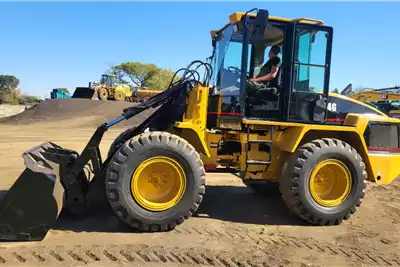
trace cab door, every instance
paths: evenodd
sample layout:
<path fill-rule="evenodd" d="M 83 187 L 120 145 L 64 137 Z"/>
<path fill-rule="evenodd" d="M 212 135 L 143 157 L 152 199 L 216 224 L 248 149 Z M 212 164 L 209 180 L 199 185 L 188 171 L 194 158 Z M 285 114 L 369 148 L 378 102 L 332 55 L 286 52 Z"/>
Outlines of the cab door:
<path fill-rule="evenodd" d="M 291 72 L 291 91 L 289 96 L 288 121 L 322 123 L 326 120 L 329 86 L 332 39 L 332 28 L 313 24 L 304 24 L 292 23 L 293 41 L 293 57 Z"/>

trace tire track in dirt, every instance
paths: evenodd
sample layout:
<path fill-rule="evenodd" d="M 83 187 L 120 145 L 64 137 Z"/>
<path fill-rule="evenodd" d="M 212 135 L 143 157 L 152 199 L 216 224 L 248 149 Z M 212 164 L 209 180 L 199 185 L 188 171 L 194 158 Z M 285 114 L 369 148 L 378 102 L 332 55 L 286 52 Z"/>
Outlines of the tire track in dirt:
<path fill-rule="evenodd" d="M 287 265 L 303 266 L 307 260 L 296 255 L 318 255 L 319 260 L 330 258 L 339 262 L 345 262 L 348 266 L 352 265 L 359 266 L 359 264 L 377 266 L 400 266 L 400 255 L 385 255 L 375 251 L 367 250 L 361 247 L 355 247 L 319 241 L 313 238 L 298 238 L 276 235 L 260 234 L 232 229 L 228 232 L 221 229 L 212 229 L 204 227 L 191 228 L 187 226 L 176 231 L 168 232 L 163 241 L 168 241 L 168 236 L 180 236 L 184 238 L 197 238 L 201 235 L 230 241 L 234 249 L 238 243 L 248 244 L 246 250 L 212 250 L 201 247 L 191 247 L 187 248 L 164 245 L 151 246 L 138 244 L 134 245 L 119 244 L 115 245 L 74 245 L 70 246 L 48 245 L 34 245 L 27 247 L 21 247 L 0 248 L 0 266 L 15 265 L 33 265 L 50 266 L 61 263 L 68 266 L 79 265 L 86 265 L 94 263 L 106 264 L 111 266 L 129 264 L 173 264 L 202 265 L 228 267 L 288 266 Z"/>
<path fill-rule="evenodd" d="M 55 264 L 61 264 L 68 266 L 96 264 L 98 263 L 109 266 L 136 264 L 142 265 L 145 264 L 171 264 L 195 266 L 196 265 L 226 267 L 246 267 L 286 266 L 291 265 L 304 266 L 304 262 L 285 259 L 284 253 L 278 254 L 282 248 L 299 250 L 300 249 L 310 250 L 310 253 L 326 253 L 326 256 L 334 256 L 348 258 L 346 262 L 350 265 L 357 265 L 362 264 L 384 266 L 400 266 L 399 259 L 384 257 L 364 251 L 361 251 L 341 246 L 334 246 L 331 244 L 317 244 L 313 241 L 309 240 L 292 240 L 274 237 L 265 243 L 267 244 L 262 250 L 256 250 L 236 252 L 218 251 L 201 248 L 168 248 L 160 246 L 152 247 L 141 245 L 137 246 L 131 245 L 92 245 L 82 246 L 78 245 L 70 247 L 66 246 L 46 247 L 48 246 L 28 247 L 21 247 L 5 249 L 0 249 L 1 257 L 0 266 L 14 265 L 33 266 L 40 264 L 40 266 L 52 266 Z"/>
<path fill-rule="evenodd" d="M 179 231 L 174 231 L 169 234 L 174 235 L 197 235 L 208 236 L 212 238 L 222 238 L 227 239 L 233 243 L 235 242 L 239 242 L 247 244 L 251 244 L 266 252 L 271 250 L 272 247 L 281 249 L 300 250 L 306 250 L 329 255 L 335 257 L 344 257 L 358 263 L 369 264 L 384 266 L 400 266 L 400 254 L 392 255 L 388 255 L 366 249 L 362 247 L 354 247 L 341 244 L 326 242 L 322 242 L 313 238 L 302 238 L 279 235 L 272 235 L 260 234 L 253 231 L 238 230 L 230 229 L 229 232 L 222 229 L 214 229 L 199 227 L 193 228 L 187 226 L 179 228 Z"/>
<path fill-rule="evenodd" d="M 103 245 L 81 246 L 77 245 L 72 247 L 64 246 L 58 246 L 55 248 L 43 246 L 39 247 L 22 247 L 11 249 L 0 249 L 2 261 L 0 261 L 0 266 L 13 265 L 21 265 L 25 266 L 29 265 L 52 266 L 55 264 L 63 264 L 64 266 L 85 265 L 96 263 L 106 264 L 108 266 L 135 264 L 135 265 L 154 264 L 202 265 L 224 267 L 245 267 L 243 266 L 255 267 L 274 266 L 291 263 L 289 261 L 278 258 L 271 262 L 269 257 L 267 263 L 265 254 L 261 253 L 253 253 L 250 255 L 240 255 L 222 251 L 216 251 L 198 248 L 194 249 L 171 248 L 125 245 Z"/>

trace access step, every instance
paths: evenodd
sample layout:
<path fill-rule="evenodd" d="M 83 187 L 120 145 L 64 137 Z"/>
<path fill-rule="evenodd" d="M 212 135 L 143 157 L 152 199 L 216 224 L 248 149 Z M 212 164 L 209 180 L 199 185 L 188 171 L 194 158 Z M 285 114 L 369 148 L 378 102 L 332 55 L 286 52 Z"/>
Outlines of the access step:
<path fill-rule="evenodd" d="M 272 140 L 248 140 L 248 143 L 261 144 L 272 144 Z"/>
<path fill-rule="evenodd" d="M 255 160 L 247 160 L 247 164 L 252 165 L 268 165 L 272 162 L 271 161 Z"/>

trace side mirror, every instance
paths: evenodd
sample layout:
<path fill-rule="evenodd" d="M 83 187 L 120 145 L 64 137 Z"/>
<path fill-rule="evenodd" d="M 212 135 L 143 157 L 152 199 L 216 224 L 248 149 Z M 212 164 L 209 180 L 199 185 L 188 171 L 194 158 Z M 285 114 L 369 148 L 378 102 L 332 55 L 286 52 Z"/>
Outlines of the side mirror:
<path fill-rule="evenodd" d="M 262 40 L 265 35 L 266 35 L 267 27 L 268 20 L 269 14 L 268 10 L 265 10 L 262 9 L 258 10 L 256 17 L 254 20 L 253 25 L 254 25 L 252 33 L 252 40 Z"/>
<path fill-rule="evenodd" d="M 352 83 L 349 83 L 341 92 L 340 94 L 343 95 L 348 95 L 352 90 Z"/>

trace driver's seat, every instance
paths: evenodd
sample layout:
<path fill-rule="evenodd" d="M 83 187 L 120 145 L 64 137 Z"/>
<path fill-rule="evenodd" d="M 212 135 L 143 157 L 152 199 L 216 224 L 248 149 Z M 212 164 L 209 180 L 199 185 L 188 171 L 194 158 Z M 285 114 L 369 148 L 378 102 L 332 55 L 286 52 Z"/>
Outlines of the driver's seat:
<path fill-rule="evenodd" d="M 270 102 L 278 101 L 279 97 L 279 94 L 281 87 L 279 86 L 275 87 L 267 87 L 258 89 L 253 95 L 248 95 L 248 101 L 249 104 L 253 103 L 257 105 L 256 103 L 261 104 L 267 104 Z M 282 80 L 281 79 L 281 68 L 279 68 L 278 71 L 276 79 L 278 81 Z M 282 83 L 277 83 L 280 84 Z"/>
<path fill-rule="evenodd" d="M 266 88 L 261 88 L 256 91 L 253 95 L 249 95 L 248 98 L 251 102 L 255 102 L 255 103 L 259 102 L 263 102 L 268 103 L 268 102 L 277 101 L 279 97 L 279 89 L 275 87 L 264 87 Z"/>

